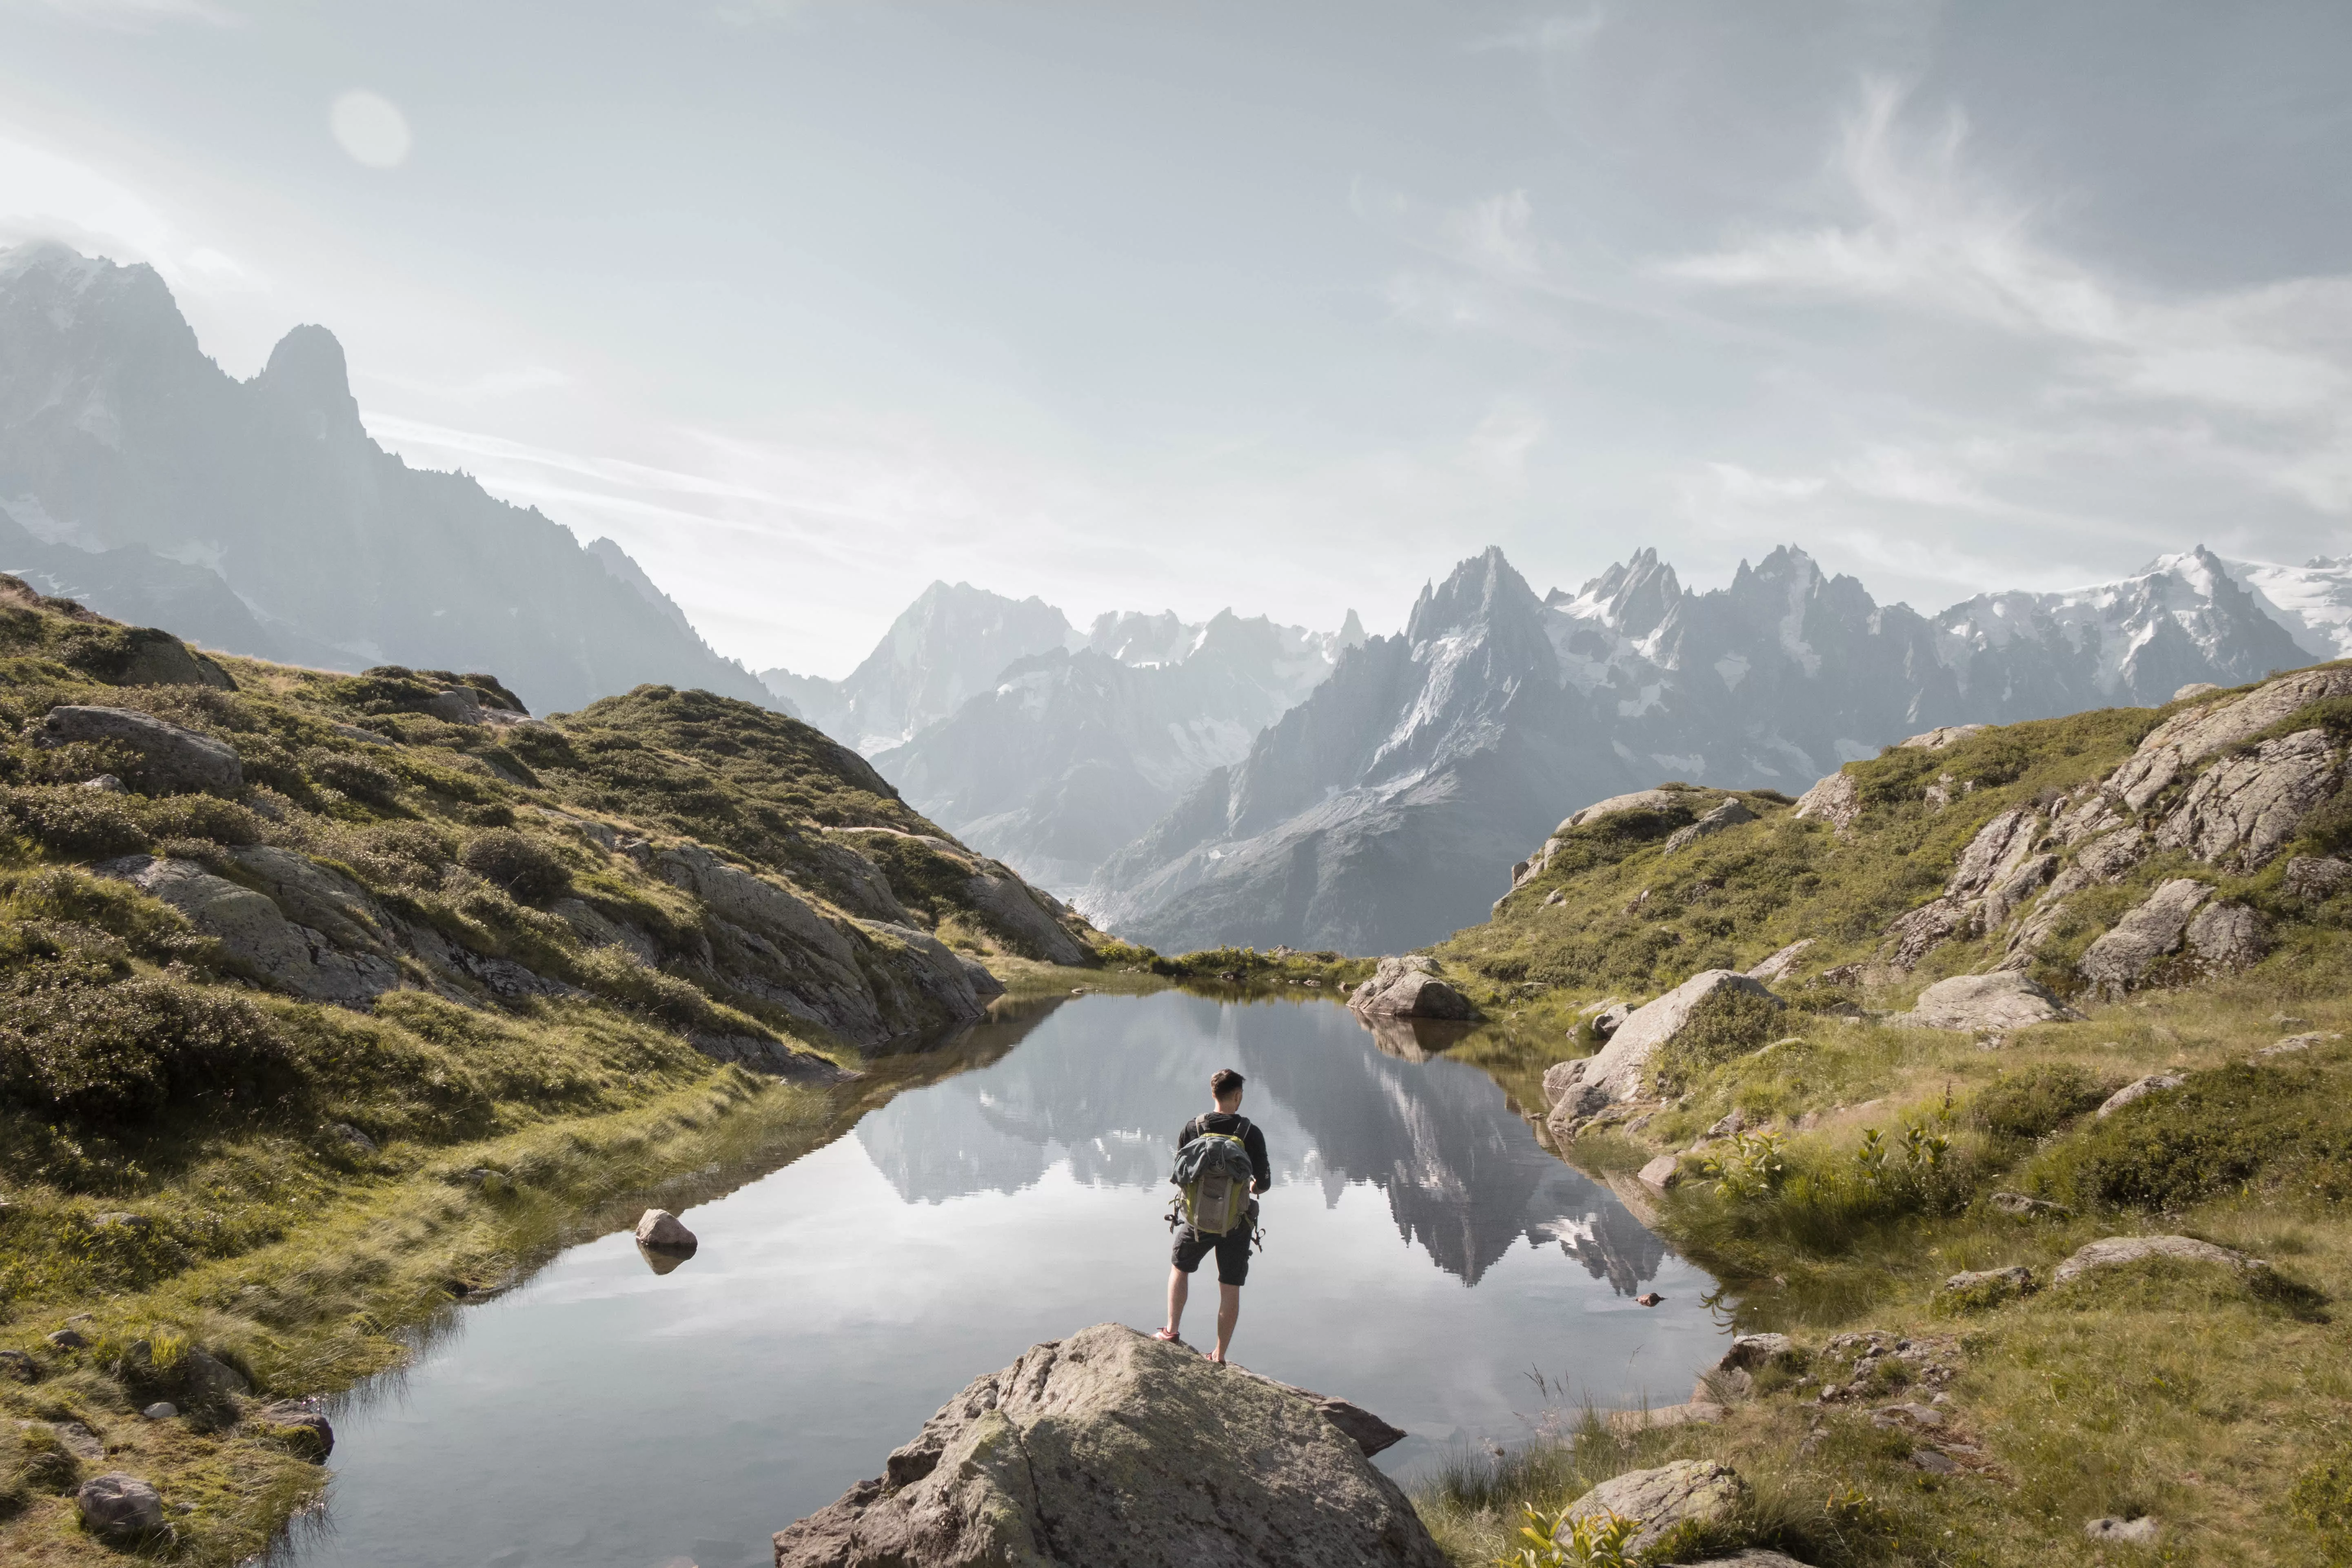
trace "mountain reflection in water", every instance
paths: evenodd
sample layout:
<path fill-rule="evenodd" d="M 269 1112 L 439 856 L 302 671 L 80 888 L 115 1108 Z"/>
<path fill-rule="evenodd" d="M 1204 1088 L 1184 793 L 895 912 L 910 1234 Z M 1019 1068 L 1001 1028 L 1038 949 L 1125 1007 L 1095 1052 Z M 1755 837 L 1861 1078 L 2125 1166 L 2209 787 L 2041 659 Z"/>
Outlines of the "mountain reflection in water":
<path fill-rule="evenodd" d="M 1276 1168 L 1234 1349 L 1243 1366 L 1355 1400 L 1410 1434 L 1377 1463 L 1402 1478 L 1423 1472 L 1462 1446 L 1555 1429 L 1580 1404 L 1677 1403 L 1722 1348 L 1706 1276 L 1663 1249 L 1609 1193 L 1543 1152 L 1491 1079 L 1403 1034 L 1379 1039 L 1330 1003 L 1230 1003 L 1166 992 L 1029 1004 L 929 1051 L 875 1065 L 898 1089 L 850 1133 L 775 1168 L 714 1167 L 661 1192 L 700 1241 L 692 1257 L 656 1273 L 625 1229 L 567 1249 L 509 1294 L 462 1309 L 406 1373 L 375 1381 L 338 1408 L 330 1501 L 275 1568 L 635 1568 L 682 1560 L 708 1568 L 751 1568 L 772 1560 L 768 1534 L 870 1476 L 956 1391 L 1034 1344 L 1108 1319 L 1146 1330 L 1160 1321 L 1170 1251 L 1162 1216 L 1172 1139 L 1219 1066 L 1239 1067 Z M 1198 1289 L 1186 1325 L 1198 1343 L 1216 1298 Z M 1631 1299 L 1646 1284 L 1664 1299 L 1652 1310 Z"/>
<path fill-rule="evenodd" d="M 1259 1003 L 1281 1015 L 1243 1030 L 1239 1004 L 1172 994 L 1152 1008 L 1106 1010 L 1091 1028 L 1048 1030 L 984 1074 L 970 1074 L 899 1099 L 863 1120 L 856 1134 L 878 1170 L 908 1202 L 938 1203 L 979 1192 L 1018 1193 L 1066 1161 L 1074 1178 L 1088 1185 L 1157 1188 L 1164 1184 L 1181 1119 L 1208 1106 L 1207 1079 L 1219 1067 L 1234 1066 L 1250 1080 L 1244 1110 L 1265 1132 L 1278 1181 L 1318 1185 L 1330 1206 L 1350 1184 L 1369 1184 L 1382 1192 L 1401 1237 L 1423 1248 L 1439 1268 L 1473 1286 L 1521 1237 L 1536 1247 L 1552 1243 L 1628 1297 L 1656 1275 L 1665 1248 L 1603 1189 L 1542 1150 L 1491 1079 L 1466 1064 L 1367 1051 L 1366 1027 L 1344 1008 L 1326 1004 Z M 1048 1004 L 979 1029 L 961 1047 L 989 1060 L 1029 1035 L 1058 1004 Z"/>

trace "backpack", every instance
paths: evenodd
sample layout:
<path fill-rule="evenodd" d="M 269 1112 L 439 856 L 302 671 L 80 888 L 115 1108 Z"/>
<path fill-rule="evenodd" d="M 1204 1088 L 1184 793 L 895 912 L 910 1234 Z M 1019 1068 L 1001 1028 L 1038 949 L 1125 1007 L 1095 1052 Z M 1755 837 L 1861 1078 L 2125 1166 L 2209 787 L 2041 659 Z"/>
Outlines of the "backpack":
<path fill-rule="evenodd" d="M 1243 1225 L 1248 1210 L 1255 1171 L 1244 1141 L 1250 1125 L 1244 1118 L 1234 1133 L 1202 1132 L 1178 1151 L 1170 1181 L 1180 1189 L 1176 1207 L 1182 1223 L 1202 1235 L 1223 1236 Z"/>

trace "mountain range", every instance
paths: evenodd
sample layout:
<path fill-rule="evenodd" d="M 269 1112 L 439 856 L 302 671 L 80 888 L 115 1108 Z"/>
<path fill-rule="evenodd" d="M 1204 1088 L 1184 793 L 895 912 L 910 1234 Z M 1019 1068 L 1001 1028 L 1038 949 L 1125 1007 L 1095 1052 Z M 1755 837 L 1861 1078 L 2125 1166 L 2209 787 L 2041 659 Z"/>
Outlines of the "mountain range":
<path fill-rule="evenodd" d="M 159 275 L 42 242 L 0 251 L 0 569 L 121 619 L 169 626 L 220 650 L 346 670 L 389 664 L 495 670 L 535 709 L 570 709 L 646 682 L 677 685 L 774 705 L 750 671 L 716 655 L 630 558 L 608 539 L 585 547 L 544 514 L 493 499 L 469 476 L 414 469 L 370 438 L 352 395 L 341 345 L 321 326 L 292 328 L 253 379 L 239 382 L 207 357 Z"/>
<path fill-rule="evenodd" d="M 1171 951 L 1230 942 L 1390 952 L 1433 942 L 1485 915 L 1516 858 L 1577 806 L 1666 780 L 1795 791 L 1911 733 L 1943 725 L 2011 721 L 2110 705 L 2161 703 L 2188 683 L 2234 684 L 2352 649 L 2352 562 L 2315 561 L 2301 568 L 2224 562 L 2202 548 L 2160 559 L 2123 581 L 2070 592 L 1982 594 L 1930 617 L 1900 604 L 1879 605 L 1854 578 L 1827 574 L 1800 549 L 1784 546 L 1709 593 L 1688 591 L 1653 551 L 1643 551 L 1570 593 L 1538 596 L 1496 549 L 1466 562 L 1421 595 L 1404 632 L 1347 651 L 1324 684 L 1257 737 L 1244 760 L 1212 771 L 1150 831 L 1107 859 L 1076 902 L 1099 926 Z"/>
<path fill-rule="evenodd" d="M 1338 633 L 1318 633 L 1225 612 L 1196 624 L 1172 614 L 1105 613 L 1080 633 L 1059 610 L 1034 597 L 1018 601 L 964 584 L 934 583 L 902 614 L 852 675 L 837 682 L 771 669 L 761 674 L 772 695 L 811 723 L 864 752 L 910 801 L 956 835 L 1055 891 L 1076 891 L 1108 855 L 1143 832 L 1208 772 L 1244 758 L 1257 734 L 1325 679 L 1343 650 L 1365 640 L 1352 611 Z"/>

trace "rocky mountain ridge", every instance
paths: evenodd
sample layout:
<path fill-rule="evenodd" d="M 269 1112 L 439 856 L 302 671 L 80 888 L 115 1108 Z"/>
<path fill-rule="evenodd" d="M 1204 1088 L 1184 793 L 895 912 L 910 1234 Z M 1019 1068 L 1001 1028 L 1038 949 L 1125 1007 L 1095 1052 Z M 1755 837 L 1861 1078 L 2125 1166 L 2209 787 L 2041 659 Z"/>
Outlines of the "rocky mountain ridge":
<path fill-rule="evenodd" d="M 2159 561 L 2124 582 L 2066 594 L 1981 595 L 1932 617 L 1874 601 L 1853 578 L 1828 576 L 1801 551 L 1787 546 L 1740 570 L 1726 588 L 1694 594 L 1648 550 L 1570 593 L 1538 599 L 1496 550 L 1465 563 L 1423 595 L 1401 637 L 1370 639 L 1307 700 L 1259 737 L 1243 763 L 1213 773 L 1148 833 L 1108 860 L 1077 902 L 1106 927 L 1160 947 L 1198 946 L 1208 939 L 1390 952 L 1422 944 L 1479 918 L 1506 868 L 1566 808 L 1669 779 L 1791 792 L 1907 734 L 1937 726 L 2009 721 L 2113 704 L 2160 701 L 2186 684 L 2232 684 L 2315 658 L 2285 623 L 2316 639 L 2325 572 L 2301 568 L 2302 607 L 2290 615 L 2248 581 L 2285 582 L 2281 569 L 2231 568 L 2202 548 Z"/>
<path fill-rule="evenodd" d="M 369 437 L 350 391 L 341 347 L 324 327 L 293 328 L 250 382 L 235 381 L 205 354 L 162 279 L 147 266 L 121 267 L 44 242 L 0 252 L 0 570 L 137 622 L 173 624 L 209 647 L 348 671 L 386 663 L 497 668 L 541 709 L 570 709 L 649 680 L 706 689 L 749 701 L 769 700 L 749 671 L 716 655 L 619 547 L 605 540 L 587 549 L 545 515 L 494 500 L 467 476 L 412 469 Z"/>

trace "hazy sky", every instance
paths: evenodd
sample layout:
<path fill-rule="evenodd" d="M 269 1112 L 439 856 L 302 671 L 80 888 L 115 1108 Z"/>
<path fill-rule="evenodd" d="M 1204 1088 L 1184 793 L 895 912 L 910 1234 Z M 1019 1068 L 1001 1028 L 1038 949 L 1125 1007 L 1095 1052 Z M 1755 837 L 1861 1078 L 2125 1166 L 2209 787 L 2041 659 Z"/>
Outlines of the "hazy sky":
<path fill-rule="evenodd" d="M 223 366 L 250 375 L 288 326 L 320 321 L 344 342 L 370 428 L 418 465 L 463 468 L 582 533 L 616 536 L 728 655 L 843 674 L 912 595 L 938 576 L 1049 599 L 1082 621 L 1103 608 L 1236 609 L 1329 626 L 1352 605 L 1380 631 L 1460 556 L 1499 542 L 1540 591 L 1652 544 L 1702 587 L 1783 541 L 1930 610 L 1976 589 L 2109 578 L 2191 542 L 2274 560 L 2352 548 L 2352 5 L 2156 4 L 1482 3 L 873 5 L 844 0 L 356 5 L 324 0 L 0 0 L 0 237 L 47 235 L 160 268 Z"/>

